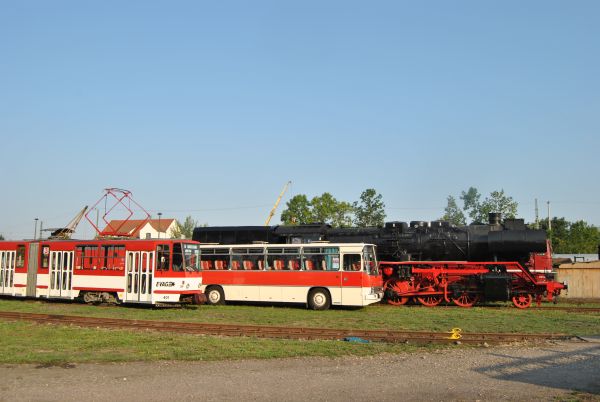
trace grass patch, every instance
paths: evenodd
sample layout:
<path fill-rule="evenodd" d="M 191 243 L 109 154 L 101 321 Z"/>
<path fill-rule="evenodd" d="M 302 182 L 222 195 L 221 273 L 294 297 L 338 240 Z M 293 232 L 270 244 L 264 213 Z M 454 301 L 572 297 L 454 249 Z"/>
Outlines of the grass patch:
<path fill-rule="evenodd" d="M 600 313 L 578 313 L 548 310 L 491 309 L 483 307 L 467 309 L 452 307 L 427 308 L 415 306 L 396 307 L 390 306 L 371 306 L 361 309 L 334 309 L 320 312 L 308 310 L 302 307 L 282 307 L 235 305 L 172 309 L 154 309 L 146 307 L 105 307 L 63 302 L 0 299 L 0 311 L 6 311 L 116 318 L 193 322 L 251 324 L 255 325 L 292 326 L 351 329 L 374 329 L 440 331 L 446 332 L 457 326 L 465 332 L 565 333 L 572 335 L 600 335 Z M 254 358 L 259 359 L 306 356 L 323 356 L 332 357 L 348 355 L 360 356 L 421 350 L 428 347 L 421 346 L 375 343 L 363 344 L 338 341 L 313 341 L 203 336 L 162 333 L 158 332 L 98 329 L 4 321 L 0 320 L 0 363 L 33 363 L 57 365 L 66 363 L 173 360 L 213 360 Z"/>
<path fill-rule="evenodd" d="M 177 360 L 208 361 L 212 360 L 255 359 L 264 359 L 305 356 L 337 357 L 342 356 L 366 356 L 384 353 L 396 353 L 419 350 L 423 350 L 423 347 L 377 343 L 362 344 L 339 341 L 308 341 L 269 339 L 240 337 L 236 338 L 189 335 L 169 334 L 147 331 L 138 332 L 119 330 L 93 329 L 54 325 L 41 325 L 32 323 L 0 321 L 0 335 L 2 351 L 0 355 L 0 364 L 17 363 L 32 363 L 44 365 L 64 365 L 68 363 Z"/>
<path fill-rule="evenodd" d="M 497 309 L 478 307 L 467 309 L 455 307 L 444 307 L 428 308 L 416 306 L 395 307 L 391 306 L 370 306 L 357 310 L 341 309 L 333 309 L 325 311 L 314 311 L 299 307 L 283 307 L 236 305 L 218 306 L 201 306 L 197 308 L 163 309 L 154 309 L 146 307 L 103 307 L 72 303 L 0 299 L 0 311 L 15 311 L 36 313 L 78 315 L 96 317 L 216 323 L 310 327 L 345 329 L 378 329 L 401 330 L 446 331 L 457 326 L 464 331 L 480 332 L 566 333 L 572 335 L 600 335 L 600 313 L 578 313 L 555 310 L 521 310 L 513 308 Z"/>

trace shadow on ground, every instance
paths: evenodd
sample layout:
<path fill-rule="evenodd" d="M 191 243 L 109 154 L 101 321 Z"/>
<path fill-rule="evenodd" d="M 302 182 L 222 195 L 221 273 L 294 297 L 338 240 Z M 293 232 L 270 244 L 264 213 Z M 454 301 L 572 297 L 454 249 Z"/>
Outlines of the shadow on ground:
<path fill-rule="evenodd" d="M 543 356 L 533 358 L 516 356 L 504 354 L 494 354 L 492 355 L 503 359 L 504 363 L 498 363 L 478 368 L 475 371 L 495 379 L 507 381 L 513 381 L 595 394 L 600 395 L 600 344 L 590 342 L 589 346 L 573 351 L 559 351 L 548 349 L 542 349 Z"/>

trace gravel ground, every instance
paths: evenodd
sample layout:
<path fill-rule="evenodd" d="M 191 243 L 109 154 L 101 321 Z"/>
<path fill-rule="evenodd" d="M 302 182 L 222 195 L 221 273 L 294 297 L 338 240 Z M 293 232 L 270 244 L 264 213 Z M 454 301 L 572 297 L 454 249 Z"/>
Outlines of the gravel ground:
<path fill-rule="evenodd" d="M 44 367 L 32 365 L 5 365 L 0 368 L 0 401 L 58 401 L 107 400 L 118 401 L 207 400 L 230 401 L 297 401 L 316 400 L 339 401 L 357 400 L 398 401 L 404 400 L 433 401 L 462 400 L 552 400 L 574 397 L 600 401 L 600 342 L 562 342 L 529 347 L 521 346 L 453 349 L 422 353 L 377 356 L 373 357 L 315 358 L 301 358 L 215 362 L 178 362 L 91 364 L 68 364 L 61 367 Z"/>

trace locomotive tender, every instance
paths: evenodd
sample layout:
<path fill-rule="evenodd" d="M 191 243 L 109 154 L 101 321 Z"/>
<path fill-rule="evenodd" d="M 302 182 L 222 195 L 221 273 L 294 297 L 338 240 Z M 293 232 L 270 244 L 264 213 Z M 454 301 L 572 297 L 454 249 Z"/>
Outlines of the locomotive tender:
<path fill-rule="evenodd" d="M 325 224 L 265 227 L 260 226 L 200 227 L 194 229 L 193 239 L 202 243 L 237 244 L 259 242 L 289 244 L 328 241 L 338 243 L 370 243 L 376 245 L 386 292 L 386 300 L 392 304 L 403 304 L 413 299 L 424 305 L 433 306 L 444 301 L 467 307 L 473 305 L 480 300 L 512 300 L 517 307 L 524 308 L 529 306 L 534 298 L 539 301 L 545 295 L 550 301 L 567 286 L 551 280 L 551 254 L 545 231 L 529 229 L 522 219 L 501 219 L 501 214 L 495 213 L 489 215 L 489 223 L 464 226 L 456 226 L 444 221 L 387 222 L 383 227 L 351 228 L 333 228 Z"/>

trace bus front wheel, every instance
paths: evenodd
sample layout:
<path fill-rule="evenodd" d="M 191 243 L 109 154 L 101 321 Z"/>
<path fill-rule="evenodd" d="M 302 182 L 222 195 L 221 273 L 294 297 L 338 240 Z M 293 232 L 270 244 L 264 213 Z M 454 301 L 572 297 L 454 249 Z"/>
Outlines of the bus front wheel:
<path fill-rule="evenodd" d="M 221 287 L 219 286 L 209 286 L 205 291 L 205 292 L 207 299 L 207 303 L 211 305 L 221 305 L 225 304 L 225 300 L 224 293 Z"/>
<path fill-rule="evenodd" d="M 325 289 L 317 288 L 310 291 L 308 298 L 308 305 L 310 309 L 317 310 L 326 310 L 330 307 L 331 303 L 331 298 L 329 292 Z"/>

